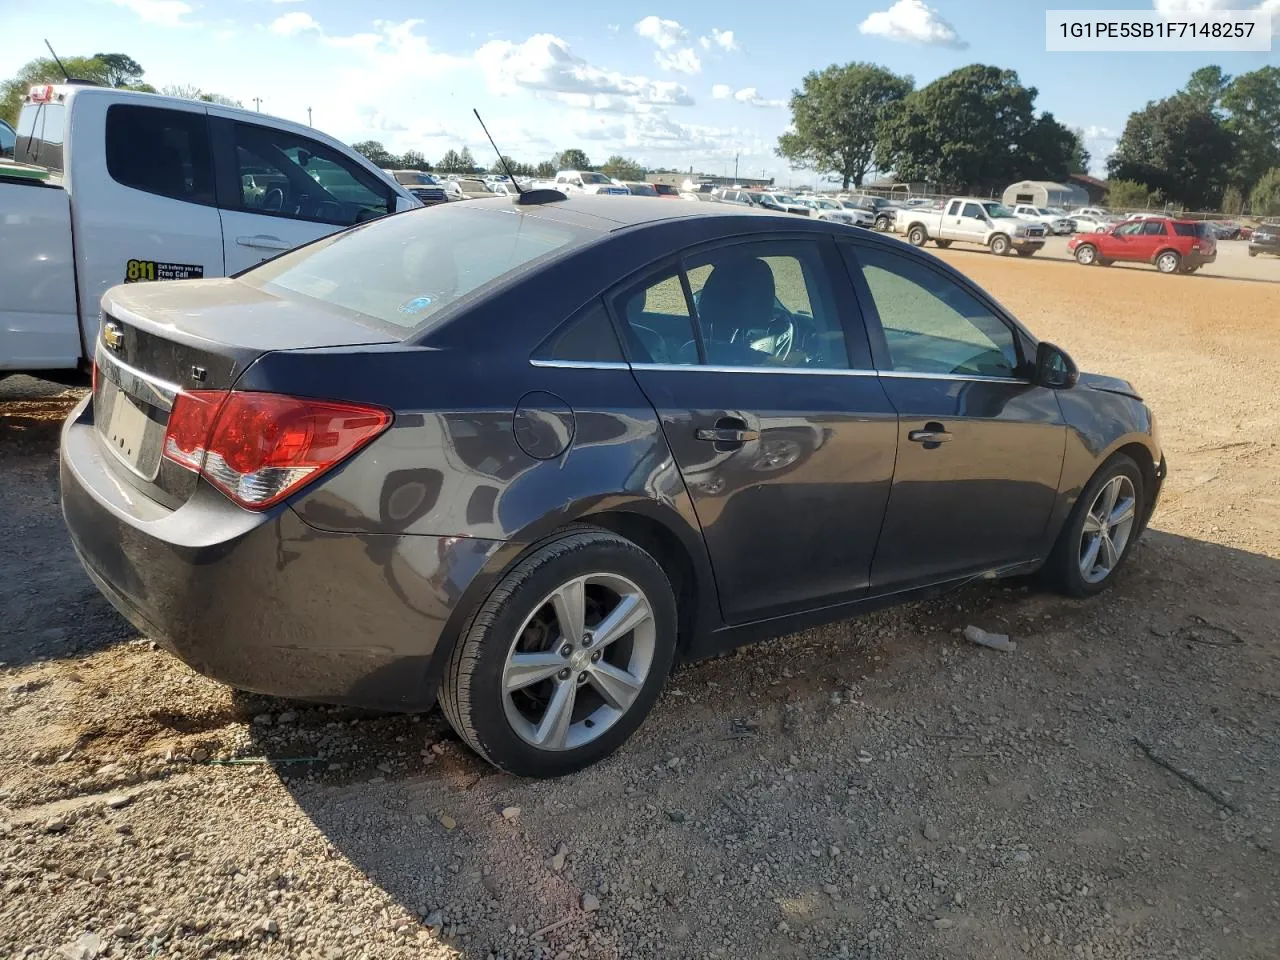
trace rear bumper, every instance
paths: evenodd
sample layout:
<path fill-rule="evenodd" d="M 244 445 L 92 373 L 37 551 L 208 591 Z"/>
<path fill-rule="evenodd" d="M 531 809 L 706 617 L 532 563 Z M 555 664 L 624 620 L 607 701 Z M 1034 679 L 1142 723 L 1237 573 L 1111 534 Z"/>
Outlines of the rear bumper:
<path fill-rule="evenodd" d="M 68 418 L 62 432 L 60 473 L 62 509 L 72 543 L 89 576 L 113 605 L 139 629 L 202 674 L 238 688 L 266 694 L 392 710 L 422 710 L 432 703 L 455 612 L 471 601 L 467 592 L 503 543 L 489 540 L 419 536 L 336 534 L 312 529 L 286 505 L 260 515 L 240 509 L 203 482 L 186 505 L 171 511 L 149 500 L 119 480 L 102 454 L 87 400 Z"/>
<path fill-rule="evenodd" d="M 1260 243 L 1251 241 L 1248 245 L 1248 252 L 1255 255 L 1261 253 L 1276 255 L 1280 255 L 1280 242 L 1270 242 Z"/>
<path fill-rule="evenodd" d="M 1030 250 L 1034 251 L 1043 248 L 1045 242 L 1043 238 L 1026 238 L 1022 239 L 1014 237 L 1011 241 L 1012 247 L 1016 250 Z"/>

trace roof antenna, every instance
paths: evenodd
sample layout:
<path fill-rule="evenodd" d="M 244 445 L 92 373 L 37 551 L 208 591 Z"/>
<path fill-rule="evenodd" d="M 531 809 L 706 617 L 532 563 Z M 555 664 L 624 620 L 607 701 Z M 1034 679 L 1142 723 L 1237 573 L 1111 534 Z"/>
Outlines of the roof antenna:
<path fill-rule="evenodd" d="M 72 79 L 65 66 L 59 58 L 46 37 L 44 41 L 53 59 L 64 75 L 65 81 L 69 83 Z"/>
<path fill-rule="evenodd" d="M 510 180 L 517 194 L 514 202 L 519 205 L 535 205 L 568 199 L 561 191 L 545 189 L 522 189 L 507 162 L 506 158 L 497 147 L 477 109 L 472 109 L 486 136 L 499 158 L 499 162 Z"/>

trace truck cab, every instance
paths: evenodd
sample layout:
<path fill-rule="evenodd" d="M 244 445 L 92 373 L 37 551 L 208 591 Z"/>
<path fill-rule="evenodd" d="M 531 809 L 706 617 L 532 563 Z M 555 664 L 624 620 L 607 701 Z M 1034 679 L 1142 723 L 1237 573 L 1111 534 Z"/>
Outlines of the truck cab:
<path fill-rule="evenodd" d="M 910 244 L 922 246 L 931 239 L 944 248 L 955 242 L 973 243 L 987 246 L 995 255 L 1004 255 L 1012 251 L 1021 256 L 1030 256 L 1043 247 L 1047 229 L 1044 225 L 1019 219 L 1013 212 L 996 200 L 968 197 L 950 198 L 941 211 L 918 209 L 907 210 L 895 219 L 895 229 L 905 234 Z"/>
<path fill-rule="evenodd" d="M 0 166 L 0 348 L 0 373 L 84 369 L 97 334 L 100 298 L 108 287 L 121 283 L 227 276 L 324 235 L 388 214 L 422 205 L 414 196 L 344 144 L 309 127 L 243 109 L 131 91 L 82 85 L 34 86 L 24 100 L 16 130 L 15 161 Z M 46 174 L 39 179 L 22 173 L 34 167 Z"/>

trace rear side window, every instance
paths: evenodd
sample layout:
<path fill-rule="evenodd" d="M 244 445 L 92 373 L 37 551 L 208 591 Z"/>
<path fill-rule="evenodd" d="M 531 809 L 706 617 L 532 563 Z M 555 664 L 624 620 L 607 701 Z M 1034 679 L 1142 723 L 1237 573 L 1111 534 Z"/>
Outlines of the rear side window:
<path fill-rule="evenodd" d="M 460 203 L 436 206 L 388 218 L 319 241 L 269 261 L 240 275 L 243 281 L 273 293 L 307 298 L 360 318 L 372 319 L 406 334 L 426 329 L 444 308 L 502 278 L 530 268 L 595 237 L 597 233 L 513 211 L 486 210 Z"/>
<path fill-rule="evenodd" d="M 1173 225 L 1175 234 L 1179 236 L 1190 236 L 1192 237 L 1205 235 L 1205 232 L 1201 230 L 1199 224 L 1176 222 Z"/>
<path fill-rule="evenodd" d="M 116 104 L 108 108 L 106 122 L 106 154 L 108 174 L 118 184 L 153 194 L 193 203 L 210 205 L 214 203 L 212 160 L 205 113 Z"/>
<path fill-rule="evenodd" d="M 63 156 L 65 105 L 60 103 L 26 104 L 22 109 L 19 117 L 14 157 L 16 161 L 45 167 L 53 171 L 60 172 L 64 169 Z"/>
<path fill-rule="evenodd" d="M 548 361 L 563 361 L 584 363 L 597 362 L 623 362 L 624 358 L 614 329 L 602 303 L 597 300 L 585 308 L 553 335 L 535 352 L 534 359 Z"/>

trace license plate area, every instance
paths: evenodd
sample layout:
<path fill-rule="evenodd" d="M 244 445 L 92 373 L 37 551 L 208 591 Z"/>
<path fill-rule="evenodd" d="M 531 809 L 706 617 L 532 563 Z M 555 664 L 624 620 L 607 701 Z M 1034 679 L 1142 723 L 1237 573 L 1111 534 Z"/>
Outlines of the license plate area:
<path fill-rule="evenodd" d="M 131 472 L 148 481 L 154 481 L 159 471 L 165 430 L 177 389 L 135 371 L 112 359 L 99 355 L 99 373 L 93 401 L 95 424 L 104 447 Z"/>

